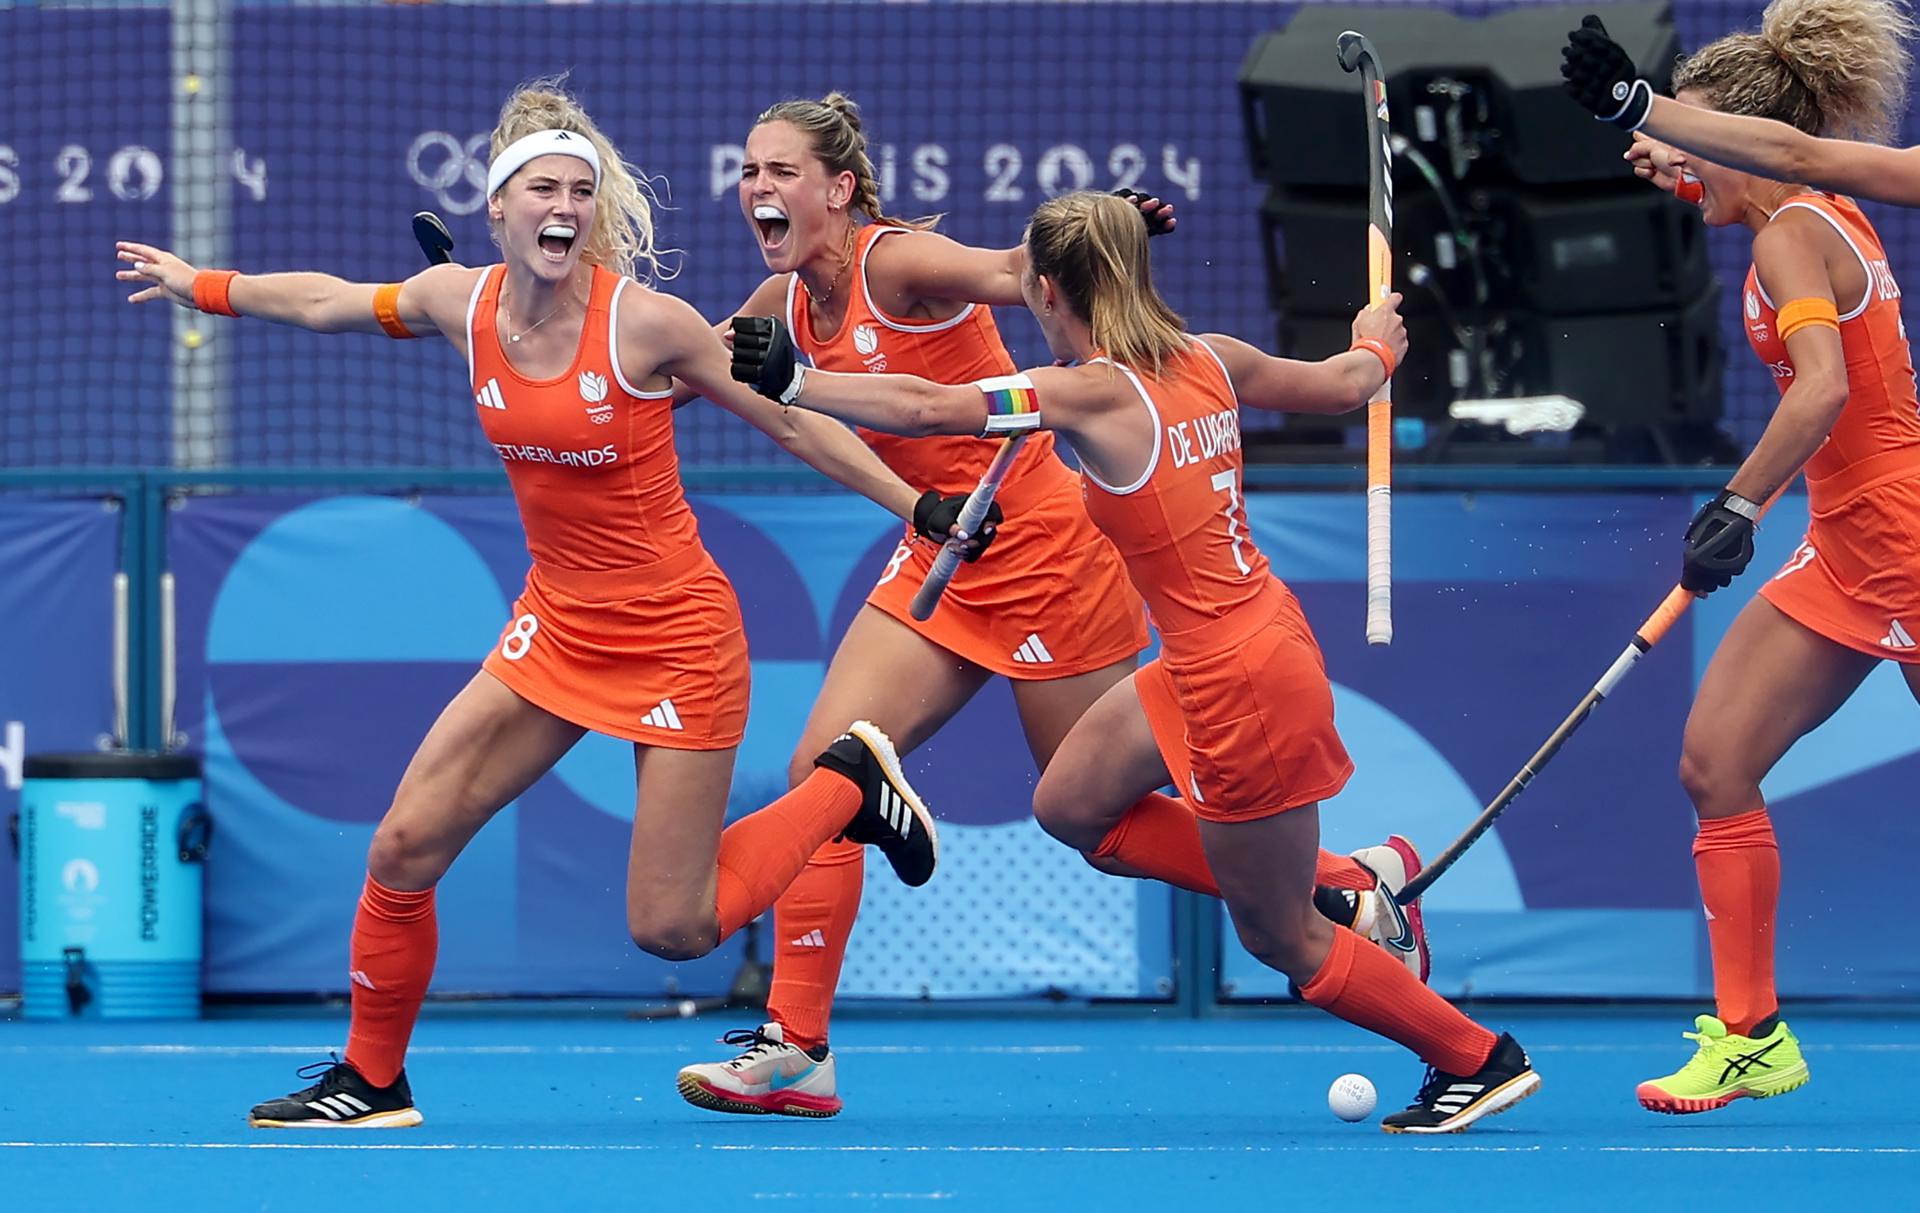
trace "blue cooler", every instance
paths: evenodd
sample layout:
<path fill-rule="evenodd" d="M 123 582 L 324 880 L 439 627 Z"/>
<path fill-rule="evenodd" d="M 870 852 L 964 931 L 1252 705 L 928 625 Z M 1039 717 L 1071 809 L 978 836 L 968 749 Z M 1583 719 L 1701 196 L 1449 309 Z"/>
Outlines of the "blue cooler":
<path fill-rule="evenodd" d="M 211 834 L 198 760 L 183 755 L 119 752 L 28 756 L 24 763 L 17 834 L 24 1015 L 28 1018 L 193 1018 L 199 1014 L 203 927 L 203 864 Z"/>

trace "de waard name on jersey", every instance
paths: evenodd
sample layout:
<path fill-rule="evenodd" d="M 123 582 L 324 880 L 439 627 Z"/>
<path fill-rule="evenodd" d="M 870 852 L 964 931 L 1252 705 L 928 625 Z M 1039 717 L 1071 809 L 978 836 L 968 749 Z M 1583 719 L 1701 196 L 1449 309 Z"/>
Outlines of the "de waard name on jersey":
<path fill-rule="evenodd" d="M 1168 448 L 1172 455 L 1174 467 L 1178 468 L 1240 449 L 1241 441 L 1237 410 L 1229 409 L 1167 426 Z"/>

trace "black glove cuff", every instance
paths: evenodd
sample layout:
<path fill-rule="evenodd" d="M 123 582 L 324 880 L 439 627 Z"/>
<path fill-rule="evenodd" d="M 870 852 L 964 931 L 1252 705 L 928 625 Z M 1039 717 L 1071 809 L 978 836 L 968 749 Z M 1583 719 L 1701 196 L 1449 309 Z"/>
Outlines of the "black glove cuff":
<path fill-rule="evenodd" d="M 1619 81 L 1613 86 L 1611 97 L 1620 104 L 1618 109 L 1611 115 L 1595 115 L 1603 121 L 1609 122 L 1630 132 L 1638 131 L 1645 122 L 1650 112 L 1653 96 L 1651 85 L 1644 78 L 1631 81 Z"/>

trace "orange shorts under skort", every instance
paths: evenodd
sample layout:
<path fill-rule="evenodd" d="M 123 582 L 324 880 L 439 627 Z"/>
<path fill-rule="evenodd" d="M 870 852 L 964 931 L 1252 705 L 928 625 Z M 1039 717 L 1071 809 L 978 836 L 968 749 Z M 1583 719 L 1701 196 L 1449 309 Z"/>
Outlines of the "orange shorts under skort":
<path fill-rule="evenodd" d="M 731 583 L 703 548 L 694 548 L 642 570 L 582 571 L 534 565 L 508 625 L 482 667 L 526 700 L 570 722 L 610 736 L 669 749 L 714 750 L 736 746 L 743 736 L 749 707 L 750 665 L 742 618 Z"/>
<path fill-rule="evenodd" d="M 989 549 L 978 561 L 960 566 L 932 617 L 923 623 L 912 618 L 909 607 L 940 549 L 938 544 L 909 533 L 895 551 L 866 602 L 903 623 L 942 648 L 996 674 L 1018 680 L 1047 680 L 1087 673 L 1135 656 L 1149 642 L 1142 602 L 1127 577 L 1118 552 L 1088 518 L 1078 481 L 1062 466 L 1044 468 L 1004 487 L 996 498 L 1007 518 Z"/>
<path fill-rule="evenodd" d="M 1811 519 L 1808 532 L 1793 556 L 1761 589 L 1761 596 L 1789 617 L 1818 634 L 1848 648 L 1906 664 L 1920 663 L 1920 478 L 1907 478 L 1874 487 Z"/>
<path fill-rule="evenodd" d="M 1224 622 L 1219 644 L 1197 646 L 1204 636 L 1167 643 L 1162 656 L 1134 673 L 1136 691 L 1173 784 L 1200 819 L 1223 822 L 1254 820 L 1332 797 L 1342 789 L 1355 769 L 1335 729 L 1332 692 L 1321 653 L 1295 596 L 1276 580 L 1263 597 Z"/>

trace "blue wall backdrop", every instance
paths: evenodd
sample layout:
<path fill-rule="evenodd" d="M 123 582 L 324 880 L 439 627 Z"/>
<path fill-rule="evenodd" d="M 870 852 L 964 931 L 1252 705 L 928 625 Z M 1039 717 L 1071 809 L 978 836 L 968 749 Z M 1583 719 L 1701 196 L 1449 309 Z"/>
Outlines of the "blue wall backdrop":
<path fill-rule="evenodd" d="M 497 636 L 527 563 L 510 500 L 492 495 L 298 497 L 282 494 L 187 497 L 167 514 L 169 561 L 179 583 L 181 730 L 207 762 L 208 797 L 221 829 L 209 869 L 207 983 L 213 992 L 340 991 L 346 938 L 369 835 L 413 746 Z M 1347 850 L 1399 830 L 1431 853 L 1452 838 L 1593 682 L 1671 582 L 1674 540 L 1696 504 L 1688 494 L 1408 494 L 1397 505 L 1396 644 L 1384 653 L 1362 644 L 1363 547 L 1358 493 L 1254 494 L 1248 511 L 1256 537 L 1307 604 L 1337 685 L 1339 720 L 1360 772 L 1324 813 L 1329 844 Z M 1689 852 L 1692 818 L 1673 774 L 1690 694 L 1714 641 L 1766 571 L 1787 558 L 1804 523 L 1804 499 L 1788 498 L 1769 522 L 1752 580 L 1703 604 L 1640 667 L 1485 840 L 1430 895 L 1439 989 L 1491 995 L 1694 995 L 1706 989 L 1703 933 Z M 849 995 L 1162 997 L 1172 970 L 1167 891 L 1096 875 L 1027 820 L 1033 770 L 997 685 L 910 763 L 945 825 L 947 868 L 929 889 L 909 893 L 876 872 L 846 974 Z M 444 886 L 441 990 L 535 993 L 709 991 L 725 986 L 736 952 L 677 968 L 646 959 L 625 940 L 620 892 L 633 777 L 626 745 L 592 737 L 482 834 Z M 1859 857 L 1920 846 L 1913 789 L 1920 784 L 1920 710 L 1890 668 L 1784 762 L 1768 785 L 1783 849 L 1782 989 L 1811 996 L 1907 993 L 1919 962 L 1858 927 L 1883 912 L 1884 886 L 1859 874 Z M 837 496 L 699 496 L 705 537 L 740 589 L 755 657 L 753 711 L 732 805 L 744 812 L 781 791 L 787 758 L 833 644 L 894 543 L 896 527 L 870 504 Z M 38 640 L 5 639 L 0 722 L 21 721 L 31 750 L 88 745 L 109 719 L 103 644 L 119 520 L 95 502 L 1 502 L 10 567 L 34 574 L 0 580 L 0 618 L 36 621 Z M 1277 995 L 1284 983 L 1240 954 L 1228 935 L 1221 978 L 1227 997 Z M 0 987 L 13 980 L 15 938 L 0 936 Z"/>

